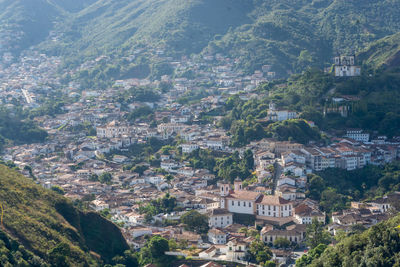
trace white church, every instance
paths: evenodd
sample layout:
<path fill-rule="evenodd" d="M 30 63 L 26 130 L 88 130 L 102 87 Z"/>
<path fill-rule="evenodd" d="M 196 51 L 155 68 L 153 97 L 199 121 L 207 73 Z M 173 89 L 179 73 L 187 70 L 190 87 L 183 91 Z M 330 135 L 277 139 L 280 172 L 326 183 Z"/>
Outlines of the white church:
<path fill-rule="evenodd" d="M 336 77 L 349 77 L 360 76 L 361 74 L 361 67 L 355 65 L 355 57 L 356 56 L 353 55 L 349 56 L 336 56 L 334 59 L 334 73 Z"/>

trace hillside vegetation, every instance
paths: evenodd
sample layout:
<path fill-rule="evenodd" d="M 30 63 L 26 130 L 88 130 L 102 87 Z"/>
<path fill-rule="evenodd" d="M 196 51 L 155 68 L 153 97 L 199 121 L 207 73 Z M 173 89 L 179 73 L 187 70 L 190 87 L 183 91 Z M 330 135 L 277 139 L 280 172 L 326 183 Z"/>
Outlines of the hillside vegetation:
<path fill-rule="evenodd" d="M 399 1 L 388 0 L 380 1 L 367 0 L 363 1 L 327 0 L 306 1 L 302 0 L 271 0 L 267 1 L 255 0 L 234 1 L 230 0 L 140 0 L 130 1 L 126 0 L 47 1 L 43 0 L 21 1 L 0 0 L 0 29 L 21 30 L 25 33 L 23 38 L 15 40 L 15 51 L 39 43 L 42 48 L 53 53 L 68 56 L 70 61 L 81 61 L 86 58 L 106 54 L 119 57 L 129 55 L 139 47 L 162 49 L 168 55 L 178 55 L 205 52 L 221 52 L 239 58 L 239 66 L 249 72 L 259 68 L 265 64 L 270 64 L 279 75 L 286 76 L 292 72 L 301 72 L 307 66 L 323 66 L 338 51 L 347 53 L 361 50 L 378 39 L 397 33 L 400 29 L 400 18 L 397 13 L 400 8 Z M 54 31 L 57 40 L 45 38 L 50 31 Z M 139 60 L 137 64 L 146 62 Z"/>
<path fill-rule="evenodd" d="M 1 164 L 0 166 L 0 201 L 4 208 L 4 216 L 3 223 L 6 237 L 2 236 L 3 242 L 6 238 L 13 239 L 19 244 L 23 245 L 26 250 L 30 251 L 47 263 L 53 265 L 64 263 L 68 266 L 78 266 L 97 265 L 102 261 L 109 262 L 114 256 L 123 254 L 129 248 L 118 227 L 94 212 L 84 212 L 75 208 L 71 202 L 62 196 L 52 191 L 44 189 L 23 176 Z M 0 255 L 5 255 L 2 249 Z"/>
<path fill-rule="evenodd" d="M 396 34 L 385 37 L 373 43 L 359 55 L 360 60 L 367 64 L 376 68 L 383 67 L 389 68 L 400 67 L 400 33 L 396 33 Z"/>
<path fill-rule="evenodd" d="M 400 214 L 395 217 L 372 227 L 363 233 L 353 235 L 345 238 L 333 247 L 328 247 L 318 246 L 309 253 L 301 258 L 296 262 L 296 266 L 300 267 L 307 266 L 321 267 L 340 266 L 399 266 L 400 262 Z M 321 255 L 321 250 L 323 251 Z"/>
<path fill-rule="evenodd" d="M 0 32 L 9 31 L 17 33 L 17 37 L 13 36 L 11 39 L 10 52 L 18 52 L 31 46 L 42 42 L 53 28 L 55 22 L 62 21 L 71 14 L 68 12 L 77 12 L 95 1 L 96 0 L 31 0 L 27 1 L 23 0 L 0 0 Z"/>

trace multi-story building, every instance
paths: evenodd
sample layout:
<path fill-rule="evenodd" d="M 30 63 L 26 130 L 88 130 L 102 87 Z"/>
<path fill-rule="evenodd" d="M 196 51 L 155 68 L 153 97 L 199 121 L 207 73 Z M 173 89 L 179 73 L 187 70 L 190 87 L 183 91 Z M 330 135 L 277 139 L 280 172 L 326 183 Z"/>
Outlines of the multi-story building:
<path fill-rule="evenodd" d="M 232 213 L 254 215 L 263 219 L 284 217 L 288 217 L 292 216 L 292 203 L 277 195 L 265 195 L 259 192 L 244 190 L 241 181 L 236 180 L 234 190 L 230 190 L 229 184 L 219 184 L 221 197 L 221 207 L 223 207 Z"/>
<path fill-rule="evenodd" d="M 364 133 L 363 130 L 359 129 L 354 129 L 350 130 L 347 130 L 346 133 L 345 137 L 353 139 L 357 141 L 364 142 L 368 142 L 370 137 L 370 134 L 368 133 Z"/>
<path fill-rule="evenodd" d="M 246 256 L 248 248 L 248 247 L 247 243 L 241 240 L 234 238 L 227 243 L 227 247 L 226 258 L 228 260 L 244 260 Z"/>
<path fill-rule="evenodd" d="M 132 131 L 131 127 L 125 124 L 121 124 L 115 121 L 113 121 L 108 124 L 104 126 L 98 127 L 96 129 L 97 137 L 100 138 L 112 138 L 121 137 L 125 135 L 129 136 L 130 135 Z"/>
<path fill-rule="evenodd" d="M 311 224 L 314 218 L 318 220 L 319 222 L 324 223 L 325 223 L 325 213 L 321 212 L 319 209 L 311 207 L 305 204 L 301 204 L 294 208 L 294 215 L 295 221 L 299 224 Z"/>
<path fill-rule="evenodd" d="M 187 144 L 182 144 L 180 145 L 182 149 L 182 152 L 185 153 L 190 153 L 198 149 L 199 149 L 199 145 L 195 143 L 185 143 Z"/>
<path fill-rule="evenodd" d="M 256 213 L 257 217 L 263 218 L 268 217 L 288 217 L 292 216 L 292 211 L 293 207 L 291 202 L 279 196 L 275 195 L 263 195 L 257 200 L 256 205 Z"/>
<path fill-rule="evenodd" d="M 186 127 L 187 129 L 187 125 L 175 123 L 163 123 L 157 126 L 157 128 L 158 132 L 162 135 L 165 140 L 175 134 L 180 134 Z"/>
<path fill-rule="evenodd" d="M 208 241 L 213 244 L 226 244 L 227 240 L 227 234 L 219 229 L 214 228 L 208 231 Z"/>
<path fill-rule="evenodd" d="M 212 228 L 223 228 L 233 223 L 233 214 L 227 210 L 220 208 L 216 208 L 218 209 L 213 209 L 209 210 L 207 214 L 209 219 L 208 218 L 209 227 Z"/>
<path fill-rule="evenodd" d="M 274 227 L 270 225 L 264 227 L 261 231 L 260 239 L 264 242 L 272 245 L 277 238 L 284 238 L 293 243 L 299 244 L 300 243 L 305 239 L 306 235 L 306 225 L 297 224 L 295 225 L 288 226 L 285 230 L 278 229 L 274 229 Z"/>

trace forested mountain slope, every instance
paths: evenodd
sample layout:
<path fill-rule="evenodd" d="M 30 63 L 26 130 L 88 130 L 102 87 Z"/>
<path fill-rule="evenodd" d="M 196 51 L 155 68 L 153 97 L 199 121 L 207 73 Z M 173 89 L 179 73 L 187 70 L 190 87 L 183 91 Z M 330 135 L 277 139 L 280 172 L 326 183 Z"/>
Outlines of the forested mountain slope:
<path fill-rule="evenodd" d="M 0 233 L 0 240 L 15 239 L 16 245 L 23 245 L 26 250 L 30 251 L 39 257 L 45 262 L 54 265 L 61 266 L 59 260 L 71 266 L 86 266 L 90 264 L 97 265 L 104 261 L 109 262 L 114 256 L 123 254 L 129 248 L 118 227 L 96 213 L 90 212 L 84 212 L 74 207 L 72 203 L 64 197 L 52 191 L 44 189 L 40 186 L 35 184 L 27 178 L 1 164 L 0 167 L 0 201 L 4 209 L 3 225 L 4 233 Z M 0 259 L 5 251 L 0 249 Z"/>
<path fill-rule="evenodd" d="M 178 55 L 212 51 L 226 53 L 239 59 L 239 66 L 250 72 L 265 64 L 270 64 L 278 74 L 286 76 L 291 72 L 299 72 L 308 66 L 323 66 L 337 52 L 352 52 L 362 50 L 372 42 L 389 35 L 394 34 L 400 30 L 400 17 L 397 12 L 400 8 L 400 1 L 396 0 L 373 1 L 318 0 L 311 1 L 299 0 L 243 0 L 239 1 L 227 0 L 118 0 L 88 0 L 84 1 L 46 0 L 18 1 L 0 0 L 0 29 L 20 30 L 24 33 L 22 38 L 16 38 L 13 47 L 15 51 L 39 43 L 44 50 L 81 60 L 104 54 L 110 54 L 118 56 L 128 55 L 138 47 L 161 49 L 168 55 Z M 52 30 L 52 38 L 44 39 Z"/>
<path fill-rule="evenodd" d="M 366 64 L 378 68 L 380 67 L 395 68 L 400 66 L 400 33 L 396 33 L 396 34 L 385 37 L 373 43 L 364 51 L 360 53 L 359 58 Z"/>

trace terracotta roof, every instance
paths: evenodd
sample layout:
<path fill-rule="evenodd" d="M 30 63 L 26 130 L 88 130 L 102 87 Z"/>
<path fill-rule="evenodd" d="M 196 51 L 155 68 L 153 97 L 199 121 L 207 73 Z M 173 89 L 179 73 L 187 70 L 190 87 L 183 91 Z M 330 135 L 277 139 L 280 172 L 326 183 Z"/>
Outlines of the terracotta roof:
<path fill-rule="evenodd" d="M 215 209 L 213 209 L 208 212 L 209 217 L 210 216 L 223 215 L 231 215 L 231 214 L 228 210 L 219 208 Z"/>
<path fill-rule="evenodd" d="M 212 233 L 216 235 L 223 235 L 226 233 L 218 229 L 214 228 L 210 230 L 209 229 L 209 233 Z"/>
<path fill-rule="evenodd" d="M 290 203 L 290 201 L 284 199 L 278 196 L 274 195 L 262 195 L 256 202 L 257 204 L 270 205 L 281 205 Z"/>
<path fill-rule="evenodd" d="M 201 267 L 221 267 L 223 266 L 214 262 L 209 262 L 205 264 L 200 266 Z"/>
<path fill-rule="evenodd" d="M 259 197 L 261 194 L 257 192 L 248 191 L 244 190 L 238 190 L 240 191 L 235 191 L 228 196 L 227 198 L 237 199 L 246 200 L 251 200 L 256 201 Z"/>

